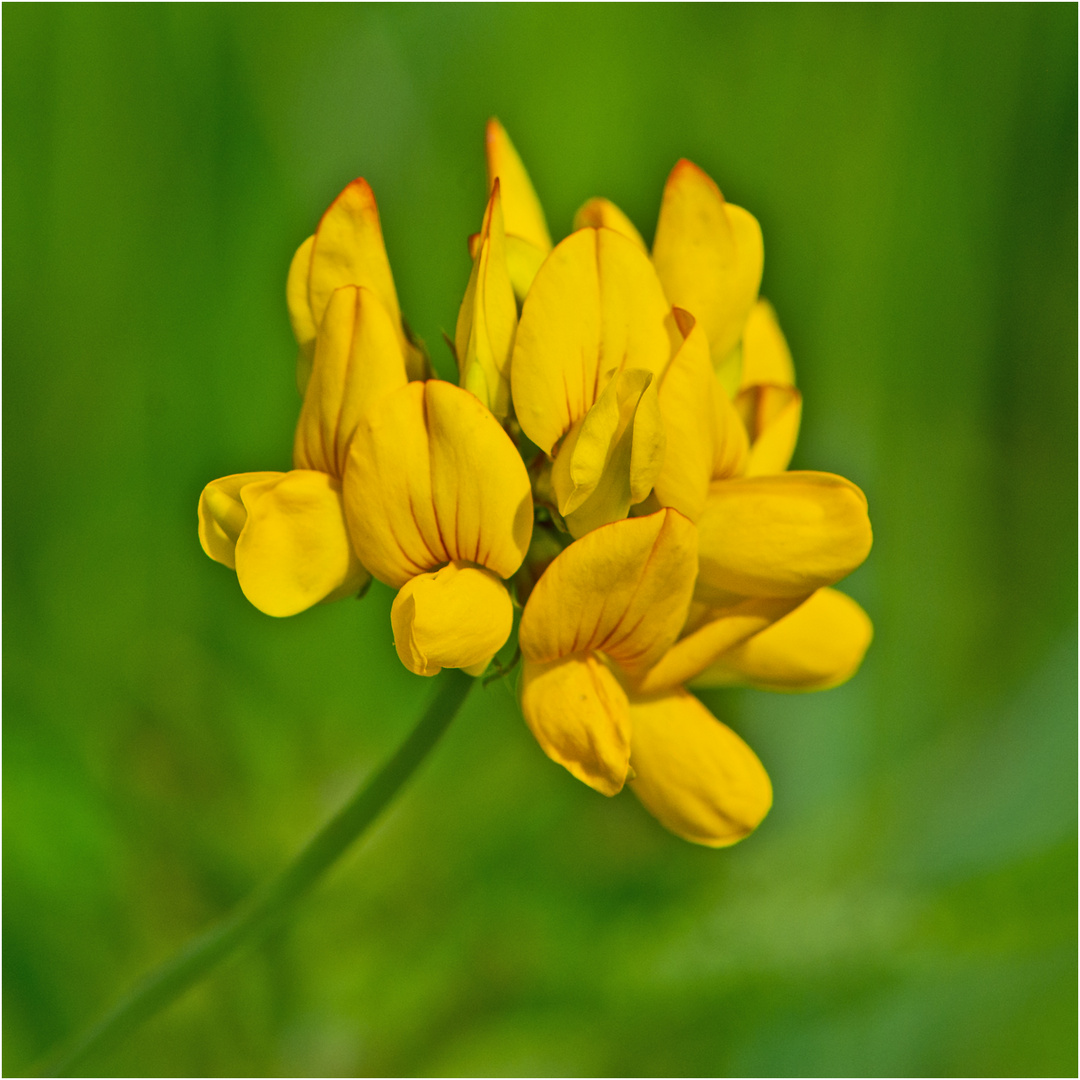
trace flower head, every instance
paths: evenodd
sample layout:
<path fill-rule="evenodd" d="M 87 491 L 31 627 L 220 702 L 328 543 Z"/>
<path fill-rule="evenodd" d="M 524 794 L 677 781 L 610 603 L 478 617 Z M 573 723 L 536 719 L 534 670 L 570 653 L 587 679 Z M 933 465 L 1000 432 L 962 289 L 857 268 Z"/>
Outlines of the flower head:
<path fill-rule="evenodd" d="M 487 128 L 488 197 L 478 232 L 468 241 L 472 263 L 452 342 L 459 385 L 431 378 L 427 359 L 401 317 L 373 196 L 362 179 L 348 186 L 292 260 L 287 289 L 303 396 L 291 472 L 238 474 L 207 485 L 200 503 L 200 537 L 209 556 L 235 568 L 244 593 L 262 610 L 279 616 L 358 591 L 371 576 L 397 591 L 390 617 L 397 656 L 416 675 L 433 675 L 448 666 L 479 675 L 509 639 L 519 606 L 520 702 L 526 722 L 546 754 L 587 785 L 609 796 L 629 785 L 646 808 L 674 833 L 706 846 L 728 846 L 753 831 L 771 806 L 772 788 L 762 763 L 737 734 L 715 719 L 686 686 L 745 685 L 788 692 L 837 686 L 856 671 L 873 633 L 866 613 L 832 586 L 866 559 L 872 540 L 865 496 L 854 483 L 831 473 L 789 470 L 803 410 L 792 358 L 772 307 L 758 295 L 763 263 L 762 233 L 752 214 L 727 202 L 710 176 L 681 160 L 668 176 L 651 251 L 632 222 L 608 199 L 589 199 L 577 213 L 572 233 L 553 246 L 533 184 L 505 131 L 494 119 Z"/>

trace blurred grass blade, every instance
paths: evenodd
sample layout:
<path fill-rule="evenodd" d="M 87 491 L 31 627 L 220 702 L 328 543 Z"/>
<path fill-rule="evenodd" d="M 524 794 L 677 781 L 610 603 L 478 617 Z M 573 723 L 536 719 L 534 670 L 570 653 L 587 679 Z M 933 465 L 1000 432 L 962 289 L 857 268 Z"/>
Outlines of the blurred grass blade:
<path fill-rule="evenodd" d="M 288 867 L 225 920 L 184 947 L 177 954 L 148 975 L 99 1021 L 54 1050 L 40 1065 L 34 1075 L 55 1076 L 69 1075 L 89 1058 L 107 1051 L 143 1022 L 167 1006 L 212 971 L 221 960 L 288 913 L 291 906 L 308 891 L 366 829 L 393 798 L 431 750 L 458 711 L 475 680 L 458 669 L 447 669 L 437 681 L 437 695 L 405 742 L 390 759 L 322 829 Z"/>

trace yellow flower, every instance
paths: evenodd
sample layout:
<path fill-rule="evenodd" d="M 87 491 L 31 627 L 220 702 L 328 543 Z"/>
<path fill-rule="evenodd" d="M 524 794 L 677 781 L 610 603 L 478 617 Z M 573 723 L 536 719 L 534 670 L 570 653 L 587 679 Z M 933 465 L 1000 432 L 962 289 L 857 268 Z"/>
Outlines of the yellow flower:
<path fill-rule="evenodd" d="M 325 213 L 315 234 L 303 243 L 292 261 L 286 286 L 289 311 L 300 348 L 297 379 L 305 396 L 294 440 L 293 471 L 234 474 L 212 482 L 204 489 L 199 502 L 199 536 L 205 553 L 236 571 L 241 588 L 250 602 L 266 614 L 288 617 L 315 604 L 358 593 L 371 578 L 355 554 L 347 531 L 342 485 L 349 446 L 361 416 L 389 391 L 404 385 L 411 373 L 423 370 L 422 355 L 405 333 L 373 196 L 366 182 L 358 179 L 348 186 Z"/>
<path fill-rule="evenodd" d="M 204 551 L 212 558 L 236 570 L 241 589 L 252 604 L 270 616 L 291 616 L 317 603 L 356 594 L 370 578 L 355 553 L 347 531 L 342 490 L 348 448 L 362 414 L 390 390 L 406 384 L 405 363 L 394 322 L 374 291 L 350 284 L 334 291 L 328 300 L 313 350 L 313 367 L 295 435 L 292 471 L 236 474 L 208 483 L 199 501 L 199 535 Z"/>
<path fill-rule="evenodd" d="M 520 642 L 525 661 L 521 682 L 521 702 L 526 721 L 546 753 L 583 781 L 608 796 L 619 792 L 626 781 L 645 806 L 668 828 L 687 839 L 712 846 L 727 846 L 755 829 L 771 805 L 771 784 L 759 760 L 736 734 L 713 718 L 699 701 L 676 685 L 648 685 L 649 673 L 670 654 L 690 606 L 696 566 L 696 528 L 675 510 L 666 509 L 645 517 L 627 519 L 601 527 L 571 545 L 553 561 L 530 596 L 521 621 Z"/>
<path fill-rule="evenodd" d="M 376 578 L 399 591 L 391 612 L 395 644 L 400 660 L 417 675 L 434 675 L 443 667 L 459 667 L 478 674 L 508 638 L 512 627 L 512 603 L 503 581 L 516 573 L 528 549 L 534 517 L 528 474 L 514 446 L 493 415 L 470 393 L 444 381 L 414 382 L 385 396 L 379 408 L 365 414 L 351 443 L 343 486 L 348 526 L 361 560 Z"/>

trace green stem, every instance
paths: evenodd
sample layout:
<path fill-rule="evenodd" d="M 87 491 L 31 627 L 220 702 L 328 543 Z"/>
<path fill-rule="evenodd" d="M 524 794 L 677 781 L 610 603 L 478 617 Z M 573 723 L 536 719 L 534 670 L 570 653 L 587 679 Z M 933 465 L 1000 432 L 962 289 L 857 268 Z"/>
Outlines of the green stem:
<path fill-rule="evenodd" d="M 97 1022 L 64 1043 L 45 1059 L 36 1075 L 61 1076 L 69 1074 L 88 1057 L 105 1051 L 163 1008 L 172 1003 L 238 947 L 263 930 L 306 893 L 378 816 L 431 750 L 458 711 L 475 680 L 458 669 L 449 669 L 439 678 L 439 692 L 405 742 L 390 759 L 321 830 L 287 868 L 219 924 L 187 944 L 180 952 L 150 973 Z"/>

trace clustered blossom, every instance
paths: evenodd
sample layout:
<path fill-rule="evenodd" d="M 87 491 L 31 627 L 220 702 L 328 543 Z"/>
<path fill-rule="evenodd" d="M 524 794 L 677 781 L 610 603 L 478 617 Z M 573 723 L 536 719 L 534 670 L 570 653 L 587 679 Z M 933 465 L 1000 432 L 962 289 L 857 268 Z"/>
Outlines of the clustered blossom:
<path fill-rule="evenodd" d="M 592 199 L 577 212 L 572 233 L 553 247 L 544 214 L 522 163 L 500 124 L 491 120 L 487 133 L 489 196 L 479 232 L 468 240 L 473 265 L 453 336 L 460 385 L 433 378 L 426 354 L 402 319 L 372 191 L 362 179 L 347 186 L 297 252 L 288 274 L 287 301 L 299 349 L 296 378 L 303 397 L 290 472 L 244 472 L 209 483 L 199 502 L 200 539 L 208 556 L 234 569 L 245 596 L 262 611 L 279 617 L 363 591 L 372 577 L 397 590 L 390 617 L 397 656 L 416 675 L 433 675 L 448 666 L 480 676 L 509 640 L 519 608 L 520 700 L 525 720 L 546 754 L 595 790 L 611 796 L 627 785 L 666 827 L 689 840 L 719 848 L 754 830 L 772 804 L 770 780 L 753 751 L 684 687 L 740 685 L 783 691 L 826 689 L 852 676 L 871 641 L 871 621 L 855 602 L 831 587 L 865 559 L 872 543 L 866 500 L 857 486 L 829 472 L 788 471 L 802 413 L 792 359 L 773 310 L 758 294 L 763 262 L 761 228 L 748 212 L 725 201 L 713 180 L 688 160 L 677 163 L 666 183 L 651 253 L 630 220 L 608 200 Z"/>

